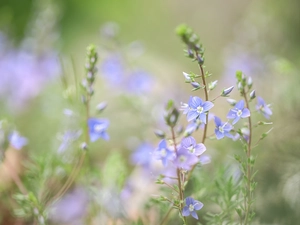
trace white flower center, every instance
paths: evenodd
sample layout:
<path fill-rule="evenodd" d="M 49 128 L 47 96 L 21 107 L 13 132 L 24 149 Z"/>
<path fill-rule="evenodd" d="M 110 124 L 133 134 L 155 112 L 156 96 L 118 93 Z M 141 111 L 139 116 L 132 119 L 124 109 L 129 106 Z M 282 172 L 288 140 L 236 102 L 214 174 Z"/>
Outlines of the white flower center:
<path fill-rule="evenodd" d="M 237 112 L 237 116 L 239 116 L 239 118 L 242 114 L 242 110 L 238 110 Z"/>
<path fill-rule="evenodd" d="M 186 157 L 183 155 L 182 154 L 179 158 L 179 161 L 182 163 L 186 161 Z"/>
<path fill-rule="evenodd" d="M 190 153 L 194 153 L 195 151 L 195 149 L 193 145 L 192 145 L 187 148 Z"/>
<path fill-rule="evenodd" d="M 162 148 L 164 149 L 161 149 L 160 153 L 162 157 L 166 157 L 167 153 L 166 149 Z"/>
<path fill-rule="evenodd" d="M 189 210 L 190 212 L 194 211 L 194 205 L 190 204 L 189 206 Z"/>
<path fill-rule="evenodd" d="M 203 112 L 203 107 L 199 106 L 197 107 L 197 111 L 199 114 Z"/>
<path fill-rule="evenodd" d="M 225 133 L 224 132 L 223 126 L 219 126 L 219 128 L 218 128 L 221 133 Z"/>
<path fill-rule="evenodd" d="M 97 124 L 93 126 L 95 127 L 94 128 L 95 132 L 101 132 L 103 129 L 103 125 Z"/>

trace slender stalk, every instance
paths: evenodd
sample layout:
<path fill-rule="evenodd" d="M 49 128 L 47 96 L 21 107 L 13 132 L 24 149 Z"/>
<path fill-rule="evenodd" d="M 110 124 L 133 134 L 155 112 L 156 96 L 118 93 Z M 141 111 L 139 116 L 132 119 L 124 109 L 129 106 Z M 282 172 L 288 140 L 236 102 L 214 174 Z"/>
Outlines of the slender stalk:
<path fill-rule="evenodd" d="M 200 70 L 201 74 L 202 82 L 204 87 L 205 101 L 206 101 L 210 100 L 208 98 L 208 91 L 206 83 L 205 75 L 204 73 L 203 66 L 201 65 L 199 65 Z M 204 129 L 202 139 L 202 140 L 203 145 L 205 141 L 207 136 L 208 120 L 209 112 L 207 112 L 206 117 L 206 124 L 204 125 Z M 187 182 L 190 178 L 196 166 L 197 165 L 194 165 L 188 174 L 187 179 L 186 178 Z M 197 55 L 198 57 L 198 53 L 196 53 Z"/>
<path fill-rule="evenodd" d="M 167 213 L 161 222 L 160 225 L 163 225 L 167 220 L 173 208 L 172 206 L 168 211 Z"/>
<path fill-rule="evenodd" d="M 179 189 L 180 204 L 179 208 L 180 214 L 182 214 L 182 210 L 183 206 L 184 196 L 182 183 L 181 176 L 181 172 L 179 168 L 177 168 L 178 185 Z M 176 138 L 174 130 L 174 127 L 171 127 L 172 138 L 174 146 L 175 151 L 177 154 Z M 187 218 L 183 217 L 184 222 L 186 225 L 186 219 Z"/>
<path fill-rule="evenodd" d="M 83 151 L 79 160 L 75 167 L 73 169 L 69 177 L 66 182 L 63 186 L 58 192 L 52 199 L 52 200 L 48 202 L 54 201 L 65 194 L 72 184 L 77 176 L 84 162 L 86 155 L 87 151 Z M 85 124 L 86 122 L 85 133 L 85 141 L 88 146 L 89 140 L 89 135 L 88 120 L 90 116 L 90 109 L 89 111 L 90 103 L 90 96 L 87 97 L 86 106 L 86 119 Z"/>
<path fill-rule="evenodd" d="M 249 138 L 247 146 L 247 169 L 246 173 L 247 179 L 246 189 L 247 193 L 245 201 L 245 214 L 244 225 L 247 225 L 248 223 L 249 218 L 249 214 L 251 210 L 252 193 L 251 188 L 251 180 L 252 172 L 250 162 L 249 163 L 251 156 L 251 152 L 252 134 L 252 125 L 251 116 L 248 117 L 249 133 Z M 249 110 L 249 101 L 246 94 L 245 90 L 244 89 L 242 93 L 246 104 L 246 106 Z"/>

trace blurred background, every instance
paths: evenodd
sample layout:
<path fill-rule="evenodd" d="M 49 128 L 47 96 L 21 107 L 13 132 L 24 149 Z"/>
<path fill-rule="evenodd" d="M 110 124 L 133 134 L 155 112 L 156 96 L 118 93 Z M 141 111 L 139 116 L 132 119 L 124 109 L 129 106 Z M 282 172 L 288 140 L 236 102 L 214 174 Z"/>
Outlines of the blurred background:
<path fill-rule="evenodd" d="M 85 53 L 86 46 L 91 43 L 97 44 L 99 51 L 99 78 L 94 105 L 102 101 L 108 101 L 108 107 L 101 116 L 108 118 L 111 124 L 108 131 L 111 138 L 109 142 L 102 143 L 103 149 L 111 149 L 115 156 L 128 159 L 124 164 L 130 168 L 130 156 L 136 148 L 146 142 L 156 146 L 157 140 L 152 132 L 156 128 L 164 128 L 162 112 L 167 99 L 173 98 L 178 106 L 183 102 L 187 102 L 191 94 L 189 85 L 184 83 L 183 71 L 198 73 L 197 65 L 184 57 L 182 44 L 174 31 L 178 24 L 185 23 L 192 27 L 199 35 L 206 50 L 205 66 L 219 82 L 216 93 L 235 83 L 235 70 L 242 70 L 247 76 L 252 76 L 257 95 L 262 97 L 272 105 L 274 128 L 268 137 L 255 150 L 258 156 L 257 167 L 259 172 L 257 176 L 256 209 L 258 224 L 297 224 L 300 219 L 300 140 L 298 136 L 300 129 L 299 75 L 300 55 L 300 1 L 296 0 L 230 0 L 225 2 L 221 0 L 206 1 L 202 0 L 177 1 L 171 0 L 160 1 L 130 0 L 91 0 L 87 1 L 73 0 L 0 0 L 0 117 L 9 121 L 30 141 L 25 153 L 41 155 L 45 152 L 59 150 L 60 143 L 59 134 L 69 127 L 75 126 L 73 118 L 65 119 L 76 110 L 76 104 L 69 100 L 73 93 L 74 82 L 84 75 Z M 217 163 L 231 164 L 233 151 L 238 152 L 238 145 L 228 148 L 230 141 L 222 141 L 226 144 L 208 142 L 212 162 L 206 170 L 212 170 Z M 105 164 L 107 157 L 107 151 L 92 151 L 92 162 Z M 225 120 L 228 107 L 224 101 L 213 112 Z M 232 97 L 238 98 L 237 91 Z"/>

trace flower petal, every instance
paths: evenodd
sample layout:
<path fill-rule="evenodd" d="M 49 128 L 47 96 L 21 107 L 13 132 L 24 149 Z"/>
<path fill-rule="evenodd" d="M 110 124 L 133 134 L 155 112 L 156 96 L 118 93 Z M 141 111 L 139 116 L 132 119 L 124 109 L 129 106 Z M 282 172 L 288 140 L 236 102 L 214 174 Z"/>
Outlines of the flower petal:
<path fill-rule="evenodd" d="M 242 112 L 242 113 L 241 117 L 244 118 L 251 116 L 250 115 L 250 110 L 248 108 L 244 108 Z"/>
<path fill-rule="evenodd" d="M 240 109 L 238 110 L 242 110 L 244 107 L 244 100 L 240 100 L 240 101 L 236 103 L 235 108 Z"/>
<path fill-rule="evenodd" d="M 189 122 L 195 119 L 199 116 L 199 113 L 197 111 L 193 110 L 192 110 L 188 112 L 187 115 L 187 121 Z"/>
<path fill-rule="evenodd" d="M 198 203 L 194 204 L 194 209 L 197 210 L 199 210 L 205 205 L 201 202 L 197 201 L 197 202 Z"/>
<path fill-rule="evenodd" d="M 203 107 L 202 105 L 204 111 L 208 111 L 215 105 L 211 102 L 207 101 L 203 103 Z"/>
<path fill-rule="evenodd" d="M 217 127 L 222 126 L 222 122 L 220 118 L 216 116 L 215 115 L 214 119 L 216 126 Z"/>
<path fill-rule="evenodd" d="M 185 216 L 189 216 L 190 214 L 190 212 L 188 206 L 184 206 L 184 207 L 182 211 L 182 215 Z"/>
<path fill-rule="evenodd" d="M 193 217 L 198 220 L 198 216 L 196 212 L 194 211 L 191 212 L 192 217 Z"/>
<path fill-rule="evenodd" d="M 191 101 L 190 107 L 191 107 L 195 109 L 199 106 L 202 106 L 203 102 L 202 99 L 196 96 L 194 96 Z"/>

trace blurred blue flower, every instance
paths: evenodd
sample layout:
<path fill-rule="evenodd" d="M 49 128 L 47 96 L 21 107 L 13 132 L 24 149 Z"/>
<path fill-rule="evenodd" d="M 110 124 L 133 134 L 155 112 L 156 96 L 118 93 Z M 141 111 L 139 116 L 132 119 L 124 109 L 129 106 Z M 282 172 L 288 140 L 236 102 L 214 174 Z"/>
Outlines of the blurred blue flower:
<path fill-rule="evenodd" d="M 188 104 L 188 106 L 184 105 L 184 108 L 181 108 L 184 110 L 184 114 L 187 114 L 187 119 L 189 122 L 197 118 L 199 118 L 202 122 L 206 124 L 206 112 L 210 110 L 214 105 L 212 102 L 206 101 L 205 102 L 200 98 L 196 96 L 192 97 L 190 97 Z"/>
<path fill-rule="evenodd" d="M 89 196 L 87 191 L 82 188 L 77 187 L 65 195 L 57 201 L 52 205 L 50 206 L 49 211 L 49 219 L 56 224 L 83 224 L 83 220 L 86 215 L 88 211 L 88 206 L 90 202 Z"/>
<path fill-rule="evenodd" d="M 192 166 L 196 164 L 199 160 L 197 156 L 194 155 L 189 153 L 187 149 L 180 147 L 176 154 L 176 159 L 175 157 L 174 163 L 177 167 L 178 168 L 186 170 L 190 170 Z"/>
<path fill-rule="evenodd" d="M 129 92 L 136 94 L 141 94 L 149 92 L 153 86 L 153 80 L 151 76 L 151 75 L 144 71 L 140 70 L 132 73 L 128 79 L 127 84 L 127 88 Z"/>
<path fill-rule="evenodd" d="M 62 153 L 63 152 L 71 145 L 73 141 L 77 140 L 80 136 L 82 132 L 83 131 L 79 130 L 77 131 L 66 131 L 63 136 L 62 139 L 62 141 L 58 149 L 58 153 Z"/>
<path fill-rule="evenodd" d="M 182 215 L 184 216 L 188 216 L 191 215 L 196 219 L 198 219 L 198 216 L 196 212 L 194 211 L 199 210 L 203 207 L 203 203 L 202 203 L 199 201 L 195 200 L 191 197 L 187 197 L 185 200 L 186 204 L 183 209 L 182 211 Z"/>
<path fill-rule="evenodd" d="M 28 141 L 27 138 L 20 136 L 18 132 L 17 131 L 13 131 L 13 132 L 14 133 L 10 134 L 9 139 L 10 145 L 15 148 L 15 149 L 20 150 L 26 145 L 27 145 Z"/>
<path fill-rule="evenodd" d="M 262 98 L 258 96 L 257 99 L 257 103 L 256 108 L 258 111 L 259 112 L 263 114 L 263 115 L 266 119 L 270 119 L 271 114 L 272 116 L 272 112 L 271 110 Z"/>
<path fill-rule="evenodd" d="M 197 118 L 195 119 L 188 124 L 185 130 L 185 132 L 186 134 L 191 135 L 192 133 L 200 128 L 203 129 L 205 125 L 199 118 Z M 214 119 L 214 115 L 211 113 L 209 113 L 208 117 L 208 121 L 210 121 L 213 117 Z"/>
<path fill-rule="evenodd" d="M 132 153 L 131 157 L 131 161 L 134 165 L 138 165 L 143 167 L 145 169 L 150 169 L 152 161 L 152 158 L 153 146 L 148 143 L 143 143 Z"/>
<path fill-rule="evenodd" d="M 183 138 L 181 142 L 181 147 L 184 148 L 190 153 L 196 156 L 199 156 L 206 151 L 206 149 L 205 145 L 201 143 L 199 144 L 197 144 L 195 139 L 191 136 L 185 138 Z"/>
<path fill-rule="evenodd" d="M 168 165 L 168 161 L 173 160 L 175 157 L 175 153 L 172 151 L 167 147 L 167 143 L 165 139 L 164 139 L 162 140 L 161 140 L 157 149 L 156 150 L 155 154 L 157 158 L 157 159 L 161 160 L 164 166 L 166 167 Z"/>
<path fill-rule="evenodd" d="M 113 85 L 118 85 L 122 84 L 124 77 L 125 70 L 121 57 L 115 54 L 114 54 L 109 57 L 103 60 L 101 67 L 100 71 L 101 70 L 104 77 Z"/>
<path fill-rule="evenodd" d="M 217 139 L 221 139 L 225 137 L 226 136 L 230 138 L 233 138 L 232 134 L 230 132 L 233 128 L 233 126 L 227 122 L 225 123 L 222 122 L 221 119 L 215 116 L 214 118 L 215 124 L 216 125 L 215 132 Z"/>
<path fill-rule="evenodd" d="M 232 125 L 238 122 L 240 118 L 246 118 L 250 116 L 250 112 L 248 108 L 244 108 L 244 100 L 240 100 L 240 101 L 236 103 L 235 108 L 231 109 L 229 112 L 227 116 L 228 119 L 233 119 Z"/>
<path fill-rule="evenodd" d="M 105 140 L 107 140 L 109 139 L 109 135 L 106 133 L 107 127 L 108 129 L 109 121 L 106 119 L 90 118 L 88 119 L 88 123 L 90 139 L 91 142 L 95 142 L 97 139 L 101 138 Z"/>

